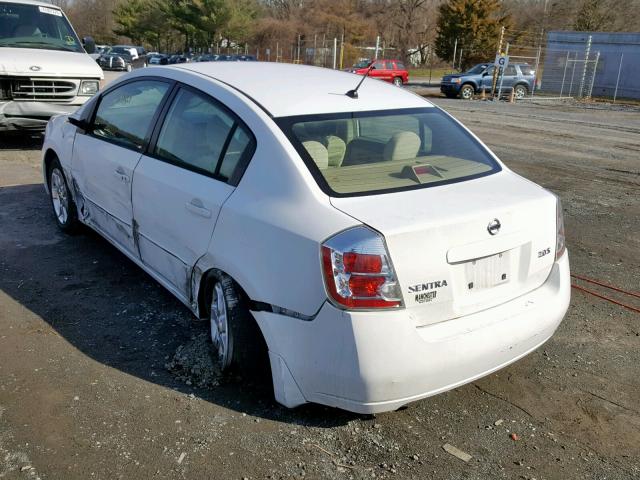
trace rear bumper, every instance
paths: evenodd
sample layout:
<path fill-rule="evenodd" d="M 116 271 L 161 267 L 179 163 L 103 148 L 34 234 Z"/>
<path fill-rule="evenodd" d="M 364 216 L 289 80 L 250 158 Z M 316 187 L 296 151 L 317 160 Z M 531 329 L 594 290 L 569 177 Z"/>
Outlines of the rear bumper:
<path fill-rule="evenodd" d="M 74 112 L 91 97 L 76 97 L 72 104 L 59 104 L 51 102 L 6 101 L 0 102 L 0 131 L 15 131 L 44 130 L 49 119 L 53 116 L 59 114 L 69 114 Z"/>
<path fill-rule="evenodd" d="M 489 374 L 519 359 L 537 348 L 552 336 L 566 313 L 570 298 L 569 259 L 566 253 L 554 266 L 546 282 L 536 290 L 496 307 L 460 318 L 424 327 L 417 328 L 406 311 L 388 312 L 344 312 L 326 303 L 313 321 L 305 321 L 265 312 L 254 312 L 269 346 L 276 399 L 290 408 L 306 402 L 314 402 L 360 413 L 375 413 L 394 410 L 410 402 L 446 391 Z"/>

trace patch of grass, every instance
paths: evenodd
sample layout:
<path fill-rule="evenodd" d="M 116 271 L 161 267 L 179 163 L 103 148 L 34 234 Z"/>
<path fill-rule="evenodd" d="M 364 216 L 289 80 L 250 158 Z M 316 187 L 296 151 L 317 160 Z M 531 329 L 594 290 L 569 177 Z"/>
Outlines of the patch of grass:
<path fill-rule="evenodd" d="M 428 78 L 430 75 L 430 68 L 409 68 L 409 74 L 410 78 L 413 77 L 424 77 Z M 431 71 L 431 77 L 434 79 L 440 78 L 444 75 L 452 73 L 458 73 L 452 70 L 450 66 L 447 68 L 433 68 Z"/>

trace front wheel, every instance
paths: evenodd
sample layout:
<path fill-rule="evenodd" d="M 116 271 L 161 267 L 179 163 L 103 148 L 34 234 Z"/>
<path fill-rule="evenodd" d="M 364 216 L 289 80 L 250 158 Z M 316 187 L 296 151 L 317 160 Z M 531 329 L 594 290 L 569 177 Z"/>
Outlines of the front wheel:
<path fill-rule="evenodd" d="M 70 233 L 74 231 L 78 228 L 79 224 L 76 207 L 71 195 L 61 166 L 57 158 L 51 164 L 48 174 L 49 192 L 55 218 L 60 229 L 65 232 Z"/>
<path fill-rule="evenodd" d="M 396 86 L 402 86 L 403 84 L 402 78 L 400 77 L 394 77 L 393 80 L 393 84 Z"/>
<path fill-rule="evenodd" d="M 526 97 L 526 96 L 528 92 L 528 88 L 524 85 L 516 85 L 514 88 L 514 95 L 516 99 L 516 100 L 520 100 Z"/>
<path fill-rule="evenodd" d="M 470 100 L 472 99 L 475 92 L 474 86 L 467 84 L 463 85 L 460 91 L 460 97 L 465 100 Z"/>

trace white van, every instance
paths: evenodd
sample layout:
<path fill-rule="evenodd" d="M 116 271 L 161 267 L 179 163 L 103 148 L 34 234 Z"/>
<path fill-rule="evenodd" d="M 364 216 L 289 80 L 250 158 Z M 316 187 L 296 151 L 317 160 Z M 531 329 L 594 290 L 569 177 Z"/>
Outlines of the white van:
<path fill-rule="evenodd" d="M 85 40 L 86 51 L 60 7 L 42 1 L 24 0 L 0 0 L 0 132 L 12 130 L 43 130 L 51 116 L 62 113 L 72 113 L 98 91 L 103 75 L 102 70 L 89 55 L 96 48 L 91 38 Z"/>

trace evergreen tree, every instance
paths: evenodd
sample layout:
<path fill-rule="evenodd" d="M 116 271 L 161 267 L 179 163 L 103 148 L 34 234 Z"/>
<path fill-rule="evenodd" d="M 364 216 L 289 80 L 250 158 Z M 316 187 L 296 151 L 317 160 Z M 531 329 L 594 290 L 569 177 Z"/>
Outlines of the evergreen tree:
<path fill-rule="evenodd" d="M 457 52 L 463 49 L 462 67 L 466 68 L 476 63 L 492 60 L 495 54 L 502 26 L 509 27 L 509 15 L 502 14 L 502 4 L 500 0 L 448 0 L 440 5 L 435 48 L 436 54 L 442 59 L 453 62 L 454 46 L 457 38 Z"/>

